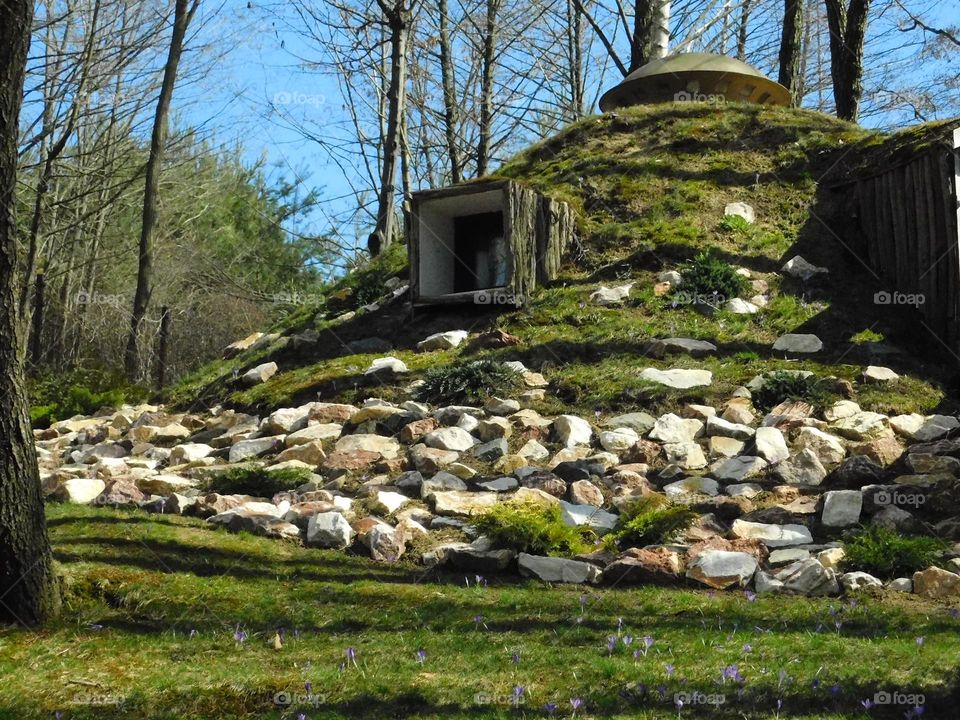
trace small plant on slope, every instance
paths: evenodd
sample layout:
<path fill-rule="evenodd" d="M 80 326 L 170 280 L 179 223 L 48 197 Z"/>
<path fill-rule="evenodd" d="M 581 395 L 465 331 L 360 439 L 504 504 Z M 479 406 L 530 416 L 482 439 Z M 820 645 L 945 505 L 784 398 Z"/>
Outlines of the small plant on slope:
<path fill-rule="evenodd" d="M 671 541 L 690 526 L 697 517 L 696 513 L 686 506 L 671 504 L 659 496 L 650 494 L 623 508 L 616 530 L 608 538 L 607 543 L 620 547 L 640 547 L 653 544 L 660 544 Z"/>
<path fill-rule="evenodd" d="M 239 494 L 270 498 L 277 493 L 293 489 L 309 481 L 312 475 L 308 470 L 299 468 L 290 468 L 272 471 L 258 467 L 237 467 L 215 475 L 206 483 L 209 491 L 221 494 Z"/>
<path fill-rule="evenodd" d="M 855 533 L 844 547 L 845 555 L 843 564 L 846 569 L 864 571 L 883 579 L 888 579 L 911 574 L 935 564 L 945 545 L 941 540 L 933 537 L 902 535 L 894 531 L 878 526 L 870 526 Z"/>
<path fill-rule="evenodd" d="M 683 282 L 679 293 L 686 297 L 694 296 L 701 302 L 716 304 L 738 297 L 746 291 L 748 281 L 736 272 L 735 268 L 711 252 L 701 252 L 681 270 Z"/>
<path fill-rule="evenodd" d="M 543 506 L 531 503 L 504 502 L 496 506 L 478 518 L 474 524 L 481 533 L 489 537 L 499 546 L 530 554 L 566 556 L 575 554 L 587 548 L 587 540 L 592 539 L 592 531 L 579 527 L 570 527 L 563 522 L 559 505 Z"/>
<path fill-rule="evenodd" d="M 482 402 L 489 394 L 507 394 L 519 388 L 521 379 L 519 373 L 499 363 L 488 360 L 478 360 L 465 363 L 431 368 L 426 374 L 418 395 L 421 400 L 434 403 Z"/>
<path fill-rule="evenodd" d="M 791 401 L 803 401 L 809 403 L 816 408 L 824 405 L 828 396 L 828 392 L 823 381 L 815 375 L 803 375 L 798 373 L 783 371 L 777 371 L 764 378 L 761 388 L 753 393 L 752 398 L 754 406 L 764 412 L 768 412 L 782 402 Z"/>

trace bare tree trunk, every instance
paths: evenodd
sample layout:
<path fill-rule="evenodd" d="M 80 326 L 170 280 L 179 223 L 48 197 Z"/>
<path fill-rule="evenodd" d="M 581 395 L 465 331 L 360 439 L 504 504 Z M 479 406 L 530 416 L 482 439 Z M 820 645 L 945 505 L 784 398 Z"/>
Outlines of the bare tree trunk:
<path fill-rule="evenodd" d="M 395 238 L 394 219 L 394 206 L 397 166 L 401 150 L 401 117 L 405 110 L 407 41 L 411 22 L 411 12 L 405 5 L 406 0 L 399 0 L 391 7 L 378 0 L 384 12 L 390 32 L 391 61 L 390 78 L 387 95 L 387 124 L 384 138 L 376 230 L 374 234 L 379 236 L 378 252 L 389 246 Z"/>
<path fill-rule="evenodd" d="M 659 15 L 658 8 L 661 0 L 635 0 L 634 7 L 634 24 L 633 35 L 631 39 L 629 72 L 632 72 L 651 60 L 651 52 L 652 38 Z"/>
<path fill-rule="evenodd" d="M 567 0 L 566 10 L 567 14 L 567 38 L 569 61 L 569 83 L 571 90 L 571 96 L 570 121 L 578 121 L 584 114 L 584 101 L 585 93 L 583 71 L 583 32 L 582 15 L 577 4 L 572 0 Z"/>
<path fill-rule="evenodd" d="M 37 462 L 27 408 L 28 402 L 25 391 L 22 328 L 18 302 L 16 273 L 18 268 L 15 208 L 16 179 L 18 158 L 19 119 L 33 11 L 33 0 L 5 0 L 0 32 L 0 336 L 5 340 L 0 345 L 0 621 L 34 626 L 58 613 L 60 601 L 53 570 L 51 552 L 46 529 Z"/>
<path fill-rule="evenodd" d="M 491 140 L 493 111 L 493 91 L 495 52 L 497 37 L 497 15 L 499 8 L 499 0 L 487 0 L 487 9 L 481 61 L 482 65 L 481 78 L 481 99 L 477 161 L 477 176 L 484 176 L 488 171 Z"/>
<path fill-rule="evenodd" d="M 444 113 L 443 118 L 446 143 L 450 166 L 451 180 L 455 184 L 461 182 L 462 178 L 461 163 L 457 141 L 458 117 L 455 89 L 455 79 L 450 36 L 447 0 L 438 0 L 439 51 Z"/>
<path fill-rule="evenodd" d="M 859 107 L 862 95 L 863 61 L 864 44 L 868 20 L 868 14 L 871 0 L 850 0 L 849 6 L 845 5 L 846 0 L 825 0 L 830 33 L 831 73 L 837 117 L 856 123 L 859 113 Z"/>
<path fill-rule="evenodd" d="M 793 107 L 798 107 L 802 100 L 803 72 L 803 55 L 802 51 L 805 34 L 804 11 L 803 0 L 785 0 L 784 18 L 779 56 L 779 83 L 791 91 L 791 102 Z"/>
<path fill-rule="evenodd" d="M 137 281 L 129 334 L 124 359 L 126 375 L 132 380 L 136 379 L 139 370 L 138 343 L 141 326 L 148 308 L 152 292 L 152 247 L 156 221 L 157 188 L 163 159 L 169 109 L 176 80 L 177 71 L 183 48 L 183 41 L 189 24 L 201 0 L 194 0 L 188 11 L 188 0 L 176 0 L 173 29 L 153 126 L 150 150 L 145 173 L 145 183 Z"/>
<path fill-rule="evenodd" d="M 750 16 L 752 8 L 752 0 L 743 0 L 740 20 L 738 34 L 737 51 L 736 56 L 738 60 L 746 62 L 746 50 L 748 34 L 748 28 Z"/>

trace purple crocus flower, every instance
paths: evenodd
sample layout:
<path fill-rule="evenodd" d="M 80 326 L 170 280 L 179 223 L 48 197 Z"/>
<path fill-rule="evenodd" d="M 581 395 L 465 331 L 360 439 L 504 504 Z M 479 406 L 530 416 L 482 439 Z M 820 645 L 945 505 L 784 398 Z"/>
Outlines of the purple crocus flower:
<path fill-rule="evenodd" d="M 234 638 L 237 643 L 244 643 L 247 639 L 247 634 L 245 631 L 241 630 L 239 624 L 235 628 Z"/>
<path fill-rule="evenodd" d="M 416 653 L 416 659 L 419 664 L 423 665 L 427 657 L 427 652 L 423 649 L 419 649 Z"/>
<path fill-rule="evenodd" d="M 742 648 L 744 653 L 748 653 L 752 651 L 752 645 L 749 643 L 745 643 Z"/>
<path fill-rule="evenodd" d="M 523 700 L 525 689 L 523 686 L 516 685 L 513 689 L 513 700 L 515 704 L 520 704 Z"/>
<path fill-rule="evenodd" d="M 956 619 L 960 618 L 960 609 L 956 608 L 952 608 L 949 610 L 949 614 L 952 619 Z"/>
<path fill-rule="evenodd" d="M 356 668 L 357 664 L 356 655 L 356 650 L 352 647 L 347 647 L 345 651 L 346 656 L 348 665 L 352 663 Z"/>
<path fill-rule="evenodd" d="M 916 644 L 918 648 L 922 648 L 924 644 L 925 640 L 924 636 L 920 636 L 916 637 Z"/>
<path fill-rule="evenodd" d="M 757 597 L 755 593 L 749 590 L 745 590 L 745 595 L 746 599 L 750 602 L 755 602 L 756 598 Z"/>
<path fill-rule="evenodd" d="M 622 639 L 624 646 L 628 646 L 632 644 L 634 638 L 630 635 L 624 635 Z"/>
<path fill-rule="evenodd" d="M 683 708 L 684 704 L 681 694 L 677 694 L 674 699 L 674 702 L 678 715 Z"/>
<path fill-rule="evenodd" d="M 515 652 L 511 654 L 511 662 L 514 664 L 519 664 L 521 660 L 521 657 L 519 653 Z"/>
<path fill-rule="evenodd" d="M 862 700 L 860 704 L 862 705 L 865 710 L 869 710 L 874 706 L 874 702 L 870 699 L 868 698 L 863 700 Z"/>
<path fill-rule="evenodd" d="M 587 600 L 588 599 L 586 595 L 580 595 L 579 598 L 579 602 L 582 609 L 586 604 Z"/>
<path fill-rule="evenodd" d="M 665 670 L 668 676 L 668 677 L 672 677 L 673 673 L 674 673 L 675 669 L 674 665 L 670 664 L 666 664 L 665 666 Z"/>
<path fill-rule="evenodd" d="M 617 637 L 612 635 L 607 637 L 607 645 L 606 645 L 608 653 L 612 655 L 616 647 L 617 643 Z"/>
<path fill-rule="evenodd" d="M 558 708 L 557 703 L 553 702 L 548 702 L 543 705 L 543 711 L 550 717 L 554 716 Z"/>
<path fill-rule="evenodd" d="M 309 695 L 312 693 L 312 682 L 310 681 L 305 681 L 304 684 L 306 694 Z"/>
<path fill-rule="evenodd" d="M 722 681 L 725 682 L 729 680 L 736 682 L 743 682 L 743 677 L 739 671 L 738 666 L 734 664 L 723 668 L 722 673 Z"/>
<path fill-rule="evenodd" d="M 577 711 L 583 704 L 583 700 L 580 698 L 571 698 L 569 701 L 573 709 L 573 716 L 575 716 Z"/>
<path fill-rule="evenodd" d="M 297 720 L 307 720 L 307 715 L 306 717 L 305 713 L 299 713 L 297 716 Z"/>
<path fill-rule="evenodd" d="M 198 633 L 195 629 L 191 629 L 188 635 L 188 639 L 192 639 L 196 637 L 197 637 Z"/>

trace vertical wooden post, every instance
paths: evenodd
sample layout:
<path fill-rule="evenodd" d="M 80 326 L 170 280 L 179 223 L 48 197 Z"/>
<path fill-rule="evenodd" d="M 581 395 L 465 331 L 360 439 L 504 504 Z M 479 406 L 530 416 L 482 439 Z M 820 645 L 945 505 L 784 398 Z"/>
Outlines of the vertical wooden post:
<path fill-rule="evenodd" d="M 45 310 L 45 278 L 43 272 L 36 275 L 35 284 L 35 293 L 32 323 L 32 329 L 30 349 L 31 364 L 35 367 L 40 365 L 42 353 L 42 342 L 43 322 Z"/>
<path fill-rule="evenodd" d="M 156 376 L 158 389 L 162 389 L 165 385 L 167 366 L 169 339 L 171 320 L 171 314 L 168 306 L 162 306 L 161 313 L 159 347 Z"/>

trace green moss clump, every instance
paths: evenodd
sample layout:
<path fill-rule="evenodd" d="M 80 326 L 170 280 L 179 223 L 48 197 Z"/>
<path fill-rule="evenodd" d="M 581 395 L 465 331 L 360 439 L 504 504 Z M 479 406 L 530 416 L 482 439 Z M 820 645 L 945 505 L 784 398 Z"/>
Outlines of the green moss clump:
<path fill-rule="evenodd" d="M 588 528 L 568 526 L 563 522 L 559 505 L 544 506 L 530 503 L 505 502 L 497 505 L 491 510 L 477 518 L 474 524 L 481 533 L 491 538 L 498 546 L 536 555 L 569 556 L 585 550 L 594 534 Z"/>
<path fill-rule="evenodd" d="M 844 546 L 845 555 L 842 565 L 848 570 L 857 570 L 864 571 L 883 579 L 890 579 L 911 574 L 935 564 L 946 545 L 935 537 L 902 535 L 891 530 L 877 526 L 871 526 L 854 534 Z"/>

